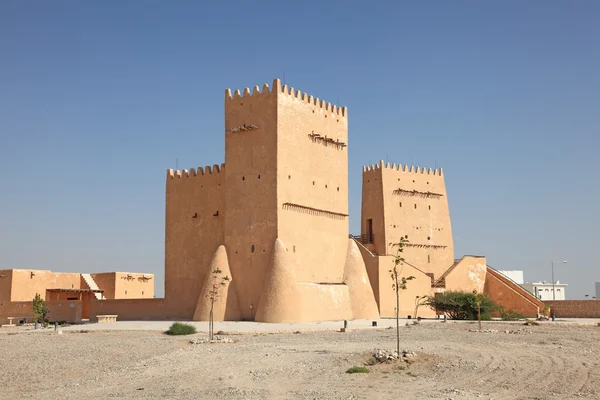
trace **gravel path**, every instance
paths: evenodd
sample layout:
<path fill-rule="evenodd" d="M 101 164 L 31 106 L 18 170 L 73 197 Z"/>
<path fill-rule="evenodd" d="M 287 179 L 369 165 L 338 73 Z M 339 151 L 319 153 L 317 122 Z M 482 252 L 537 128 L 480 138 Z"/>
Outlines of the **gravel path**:
<path fill-rule="evenodd" d="M 59 335 L 53 332 L 29 332 L 7 329 L 0 329 L 0 398 L 5 399 L 139 399 L 398 399 L 600 399 L 600 327 L 547 325 L 539 326 L 494 323 L 483 325 L 492 332 L 472 332 L 477 324 L 439 322 L 401 327 L 401 348 L 418 353 L 414 363 L 402 370 L 397 364 L 371 365 L 369 374 L 345 374 L 349 367 L 363 365 L 375 348 L 394 349 L 396 332 L 392 329 L 351 330 L 345 333 L 333 331 L 273 334 L 267 333 L 226 335 L 233 343 L 190 345 L 189 339 L 203 338 L 206 334 L 172 337 L 153 331 L 67 331 Z"/>

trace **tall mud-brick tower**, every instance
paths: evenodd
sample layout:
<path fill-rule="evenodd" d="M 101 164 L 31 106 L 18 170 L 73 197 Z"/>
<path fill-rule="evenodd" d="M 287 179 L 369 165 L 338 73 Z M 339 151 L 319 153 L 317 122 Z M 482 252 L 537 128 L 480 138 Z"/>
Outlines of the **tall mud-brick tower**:
<path fill-rule="evenodd" d="M 361 235 L 362 242 L 375 254 L 384 255 L 397 253 L 393 244 L 398 243 L 403 236 L 408 241 L 403 254 L 408 263 L 438 279 L 454 263 L 454 250 L 447 194 L 442 169 L 430 169 L 385 163 L 381 161 L 378 165 L 363 167 L 363 189 Z"/>
<path fill-rule="evenodd" d="M 217 268 L 230 274 L 232 280 L 221 298 L 221 318 L 275 322 L 294 322 L 378 317 L 377 308 L 360 252 L 348 235 L 348 128 L 347 111 L 284 85 L 276 78 L 271 89 L 266 85 L 232 93 L 228 88 L 225 94 L 225 165 L 220 168 L 219 178 L 211 188 L 215 194 L 214 198 L 201 197 L 183 202 L 198 208 L 208 204 L 220 213 L 204 211 L 191 225 L 187 214 L 195 215 L 195 210 L 186 208 L 184 217 L 169 204 L 169 186 L 179 172 L 169 172 L 167 187 L 167 298 L 172 305 L 171 295 L 187 307 L 194 303 L 193 319 L 205 319 L 207 306 L 205 299 L 211 280 L 209 272 Z M 178 292 L 175 285 L 184 285 L 187 289 Z M 169 217 L 178 223 L 170 228 Z M 194 242 L 182 245 L 175 237 L 181 241 Z"/>

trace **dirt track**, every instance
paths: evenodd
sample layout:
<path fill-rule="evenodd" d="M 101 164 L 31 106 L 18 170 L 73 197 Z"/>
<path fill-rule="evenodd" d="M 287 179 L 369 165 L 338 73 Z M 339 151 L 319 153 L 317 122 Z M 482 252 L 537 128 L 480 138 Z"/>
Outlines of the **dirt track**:
<path fill-rule="evenodd" d="M 498 329 L 493 333 L 470 332 L 476 325 L 465 323 L 442 322 L 401 328 L 402 348 L 417 352 L 416 362 L 402 371 L 394 365 L 375 365 L 369 374 L 345 374 L 349 367 L 361 365 L 374 348 L 395 348 L 395 333 L 393 329 L 359 330 L 342 333 L 329 331 L 293 334 L 230 335 L 237 343 L 188 345 L 189 338 L 205 336 L 170 337 L 156 332 L 142 332 L 36 333 L 9 334 L 9 329 L 0 329 L 0 399 L 163 398 L 192 399 L 422 399 L 578 399 L 583 398 L 600 399 L 600 327 L 582 326 L 534 326 L 494 323 L 485 324 L 484 329 Z"/>

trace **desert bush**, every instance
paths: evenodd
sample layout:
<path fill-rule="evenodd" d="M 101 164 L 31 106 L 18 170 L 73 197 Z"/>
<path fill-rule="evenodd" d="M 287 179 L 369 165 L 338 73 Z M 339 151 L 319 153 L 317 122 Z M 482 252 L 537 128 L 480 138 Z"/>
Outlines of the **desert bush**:
<path fill-rule="evenodd" d="M 356 367 L 352 367 L 347 370 L 346 373 L 352 374 L 355 373 L 368 373 L 370 372 L 368 368 L 359 366 L 354 366 Z"/>
<path fill-rule="evenodd" d="M 184 335 L 195 334 L 196 332 L 196 327 L 192 325 L 184 323 L 176 322 L 175 321 L 165 333 L 171 335 Z"/>
<path fill-rule="evenodd" d="M 502 307 L 500 310 L 500 315 L 502 320 L 505 321 L 516 321 L 526 319 L 526 318 L 523 314 L 518 313 L 511 309 L 507 311 L 505 311 Z"/>
<path fill-rule="evenodd" d="M 447 291 L 438 296 L 429 296 L 425 304 L 435 310 L 443 312 L 451 319 L 460 320 L 477 320 L 478 310 L 478 295 L 481 302 L 481 320 L 491 320 L 490 312 L 495 311 L 499 309 L 498 305 L 490 299 L 487 295 L 483 294 L 477 295 L 473 293 L 456 291 Z"/>

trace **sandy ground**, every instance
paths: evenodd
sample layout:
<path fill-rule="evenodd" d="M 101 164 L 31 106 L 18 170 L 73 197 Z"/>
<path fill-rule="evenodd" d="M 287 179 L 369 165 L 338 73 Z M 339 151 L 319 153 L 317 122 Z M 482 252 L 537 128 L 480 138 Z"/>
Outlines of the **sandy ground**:
<path fill-rule="evenodd" d="M 190 345 L 188 340 L 207 336 L 203 334 L 172 337 L 157 331 L 89 331 L 67 330 L 60 334 L 53 332 L 28 332 L 18 328 L 0 328 L 0 399 L 147 399 L 458 399 L 600 399 L 600 327 L 552 324 L 531 327 L 520 324 L 484 323 L 484 327 L 498 332 L 471 332 L 475 323 L 434 322 L 401 327 L 401 348 L 418 353 L 414 363 L 401 370 L 398 363 L 369 366 L 369 374 L 346 374 L 348 367 L 363 365 L 375 348 L 393 349 L 395 345 L 395 330 L 382 328 L 357 329 L 342 333 L 336 331 L 271 333 L 240 333 L 225 335 L 236 343 Z"/>

